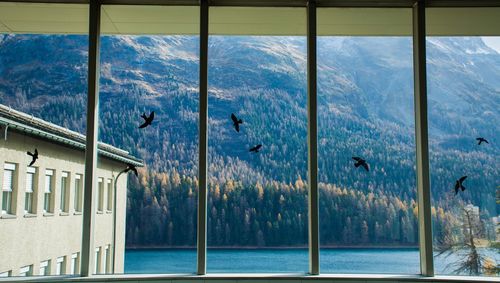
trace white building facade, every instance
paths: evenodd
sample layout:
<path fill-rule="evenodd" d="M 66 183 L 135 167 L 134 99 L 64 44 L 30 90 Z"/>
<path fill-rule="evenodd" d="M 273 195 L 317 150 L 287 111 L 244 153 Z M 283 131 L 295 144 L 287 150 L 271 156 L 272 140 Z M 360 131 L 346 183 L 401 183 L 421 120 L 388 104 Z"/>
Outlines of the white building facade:
<path fill-rule="evenodd" d="M 15 276 L 78 274 L 80 270 L 83 213 L 85 136 L 42 120 L 0 105 L 0 183 L 3 189 L 0 197 L 2 208 L 0 219 L 0 277 Z M 95 230 L 96 263 L 95 273 L 123 273 L 125 242 L 125 227 L 127 184 L 127 175 L 123 174 L 117 179 L 119 173 L 129 165 L 142 166 L 142 162 L 125 151 L 105 144 L 99 144 L 99 160 L 97 168 L 98 183 L 96 195 Z M 29 164 L 32 159 L 26 151 L 34 152 L 36 147 L 39 157 L 31 168 Z"/>

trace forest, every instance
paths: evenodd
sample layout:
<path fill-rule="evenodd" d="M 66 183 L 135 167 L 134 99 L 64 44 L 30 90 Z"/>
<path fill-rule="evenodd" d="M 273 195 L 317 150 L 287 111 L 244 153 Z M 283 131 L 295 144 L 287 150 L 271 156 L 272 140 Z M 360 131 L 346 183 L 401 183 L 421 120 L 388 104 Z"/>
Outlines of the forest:
<path fill-rule="evenodd" d="M 208 242 L 210 247 L 304 247 L 307 243 L 307 134 L 305 40 L 299 37 L 214 37 L 210 39 L 209 59 Z M 323 246 L 417 246 L 418 236 L 416 193 L 412 67 L 411 39 L 402 37 L 384 39 L 356 37 L 321 39 L 318 52 L 318 156 L 320 200 L 320 239 Z M 139 176 L 128 174 L 126 242 L 128 247 L 191 247 L 195 246 L 198 184 L 198 84 L 197 38 L 188 36 L 158 37 L 107 36 L 102 41 L 99 118 L 99 140 L 121 148 L 144 160 L 145 166 L 139 169 Z M 469 204 L 479 207 L 480 238 L 494 243 L 497 237 L 493 217 L 500 215 L 495 193 L 499 175 L 499 120 L 500 96 L 498 84 L 500 57 L 495 51 L 471 53 L 476 47 L 488 51 L 480 39 L 444 38 L 429 42 L 429 123 L 433 235 L 437 241 L 450 235 L 460 237 L 463 226 L 463 207 Z M 86 72 L 86 38 L 71 36 L 4 35 L 0 40 L 0 101 L 4 104 L 85 134 Z M 140 114 L 156 112 L 154 123 L 145 129 L 137 129 L 143 121 Z M 454 196 L 455 180 L 467 174 L 466 191 Z M 361 156 L 369 162 L 370 172 L 354 167 L 352 156 Z M 234 130 L 230 117 L 232 112 L 244 120 L 240 132 Z M 479 135 L 487 137 L 492 143 L 478 146 L 475 139 Z M 248 149 L 257 144 L 264 144 L 260 153 L 249 153 Z"/>

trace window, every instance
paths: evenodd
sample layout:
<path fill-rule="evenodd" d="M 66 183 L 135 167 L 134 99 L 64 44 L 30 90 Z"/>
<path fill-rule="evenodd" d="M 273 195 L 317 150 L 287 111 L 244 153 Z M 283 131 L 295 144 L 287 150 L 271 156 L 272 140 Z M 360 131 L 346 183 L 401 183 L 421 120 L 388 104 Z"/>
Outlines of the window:
<path fill-rule="evenodd" d="M 16 165 L 11 163 L 6 163 L 4 166 L 4 175 L 2 191 L 2 214 L 14 214 L 14 209 L 13 204 L 15 204 L 15 200 L 13 200 L 14 192 L 14 180 Z"/>
<path fill-rule="evenodd" d="M 116 212 L 119 221 L 121 216 L 120 207 L 126 207 L 125 273 L 193 273 L 196 269 L 197 203 L 198 186 L 199 70 L 199 6 L 102 5 L 101 14 L 102 22 L 114 23 L 110 25 L 102 25 L 101 48 L 101 67 L 99 105 L 99 141 L 129 151 L 132 155 L 142 157 L 145 167 L 139 168 L 138 177 L 131 171 L 120 173 L 128 167 L 117 168 L 113 176 L 102 174 L 104 181 L 103 209 Z M 119 257 L 123 250 L 122 246 L 109 247 L 110 267 L 106 270 L 106 252 L 103 245 L 102 273 L 113 272 L 113 251 Z M 155 246 L 165 247 L 158 257 L 150 257 L 145 250 L 132 250 L 130 246 L 150 247 Z M 108 167 L 106 158 L 99 158 L 98 166 Z M 127 183 L 127 201 L 121 198 Z M 120 260 L 117 260 L 116 272 L 121 271 Z M 145 118 L 152 119 L 151 124 L 144 124 Z M 168 263 L 160 264 L 161 259 L 167 259 Z M 116 169 L 116 162 L 109 165 Z M 105 243 L 113 243 L 104 239 Z"/>
<path fill-rule="evenodd" d="M 45 180 L 44 201 L 44 213 L 49 213 L 53 212 L 53 200 L 54 196 L 53 191 L 53 179 L 54 171 L 52 170 L 46 170 L 45 175 Z"/>
<path fill-rule="evenodd" d="M 68 212 L 68 194 L 67 190 L 69 185 L 69 173 L 67 172 L 62 172 L 61 180 L 60 197 L 60 211 L 63 212 Z"/>
<path fill-rule="evenodd" d="M 96 248 L 95 251 L 95 260 L 94 264 L 95 264 L 94 274 L 100 274 L 102 271 L 101 252 L 101 248 Z"/>
<path fill-rule="evenodd" d="M 50 260 L 47 260 L 40 263 L 40 268 L 39 275 L 44 276 L 50 275 Z"/>
<path fill-rule="evenodd" d="M 417 205 L 415 163 L 415 131 L 412 41 L 411 33 L 412 19 L 412 9 L 334 8 L 318 8 L 318 17 L 317 59 L 318 65 L 318 172 L 320 239 L 320 269 L 322 273 L 369 273 L 418 274 L 420 270 L 418 243 Z"/>
<path fill-rule="evenodd" d="M 20 268 L 19 272 L 19 276 L 24 277 L 28 276 L 32 276 L 33 274 L 33 265 L 28 265 L 30 266 L 25 266 Z"/>
<path fill-rule="evenodd" d="M 56 270 L 55 275 L 62 275 L 66 274 L 66 256 L 61 256 L 63 257 L 58 257 L 56 260 Z"/>
<path fill-rule="evenodd" d="M 107 211 L 112 211 L 113 203 L 114 199 L 113 198 L 113 192 L 112 179 L 108 179 L 107 182 Z"/>
<path fill-rule="evenodd" d="M 36 168 L 32 167 L 27 167 L 26 180 L 25 204 L 25 213 L 30 214 L 35 212 L 34 206 L 35 200 L 34 194 L 35 190 L 35 184 Z"/>
<path fill-rule="evenodd" d="M 97 210 L 98 212 L 102 212 L 103 211 L 104 201 L 104 183 L 103 185 L 104 180 L 103 178 L 99 178 L 98 181 L 98 203 Z"/>
<path fill-rule="evenodd" d="M 110 245 L 107 245 L 105 248 L 105 255 L 104 253 L 105 259 L 105 274 L 111 274 L 112 270 L 111 265 L 111 256 Z"/>
<path fill-rule="evenodd" d="M 75 274 L 79 274 L 80 270 L 79 270 L 80 265 L 80 261 L 79 257 L 80 253 L 79 252 L 77 253 L 73 253 L 71 257 L 71 265 L 70 274 L 75 275 Z"/>
<path fill-rule="evenodd" d="M 82 190 L 82 180 L 83 178 L 81 174 L 76 174 L 75 177 L 74 197 L 74 208 L 76 212 L 82 212 Z"/>
<path fill-rule="evenodd" d="M 307 109 L 306 42 L 305 8 L 210 7 L 208 65 L 208 167 L 207 238 L 208 242 L 207 263 L 207 272 L 304 272 L 308 270 L 307 163 Z M 277 260 L 271 261 L 260 260 L 271 255 Z M 283 261 L 290 258 L 288 264 Z M 231 248 L 231 253 L 224 249 Z"/>
<path fill-rule="evenodd" d="M 0 274 L 0 278 L 5 277 L 10 277 L 12 272 L 13 271 L 8 271 L 4 272 L 1 272 Z"/>

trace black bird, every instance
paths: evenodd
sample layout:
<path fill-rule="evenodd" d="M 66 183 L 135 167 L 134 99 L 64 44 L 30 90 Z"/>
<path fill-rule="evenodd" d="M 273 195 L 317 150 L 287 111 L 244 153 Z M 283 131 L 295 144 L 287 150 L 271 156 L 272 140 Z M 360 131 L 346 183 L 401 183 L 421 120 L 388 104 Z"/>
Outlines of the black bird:
<path fill-rule="evenodd" d="M 475 139 L 478 141 L 478 145 L 482 145 L 480 144 L 484 142 L 486 143 L 489 143 L 486 139 L 482 137 L 479 137 Z"/>
<path fill-rule="evenodd" d="M 248 151 L 252 152 L 256 152 L 255 153 L 259 152 L 259 151 L 262 146 L 262 144 L 259 144 L 253 147 Z"/>
<path fill-rule="evenodd" d="M 36 152 L 32 153 L 28 151 L 27 154 L 32 157 L 32 161 L 30 162 L 29 166 L 31 166 L 35 163 L 38 158 L 38 152 L 36 148 L 35 147 L 35 151 Z"/>
<path fill-rule="evenodd" d="M 366 171 L 369 171 L 369 167 L 365 160 L 359 157 L 353 157 L 351 158 L 357 162 L 354 165 L 356 168 L 360 166 L 363 166 Z"/>
<path fill-rule="evenodd" d="M 243 123 L 242 119 L 238 119 L 234 114 L 233 112 L 231 115 L 231 118 L 233 122 L 233 126 L 234 126 L 236 131 L 239 132 L 239 124 L 242 124 Z"/>
<path fill-rule="evenodd" d="M 152 123 L 154 119 L 154 111 L 152 111 L 149 117 L 144 114 L 146 113 L 144 113 L 140 116 L 146 121 L 141 125 L 138 127 L 140 128 L 144 128 L 152 124 Z"/>
<path fill-rule="evenodd" d="M 456 180 L 455 186 L 454 191 L 455 189 L 455 195 L 457 195 L 459 191 L 460 188 L 463 192 L 466 188 L 463 185 L 463 183 L 467 177 L 468 176 L 462 176 L 460 179 Z"/>
<path fill-rule="evenodd" d="M 123 171 L 126 173 L 130 171 L 134 171 L 132 172 L 137 176 L 138 176 L 138 172 L 135 166 L 131 164 L 128 164 L 126 169 Z"/>

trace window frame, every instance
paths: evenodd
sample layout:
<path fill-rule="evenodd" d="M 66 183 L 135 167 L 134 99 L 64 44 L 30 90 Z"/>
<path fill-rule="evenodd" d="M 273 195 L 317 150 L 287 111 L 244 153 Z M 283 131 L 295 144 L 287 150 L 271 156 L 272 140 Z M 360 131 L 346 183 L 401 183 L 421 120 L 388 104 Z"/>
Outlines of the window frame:
<path fill-rule="evenodd" d="M 55 170 L 51 169 L 47 169 L 45 170 L 44 189 L 44 201 L 43 212 L 48 215 L 54 213 L 54 199 L 55 201 L 54 182 Z"/>
<path fill-rule="evenodd" d="M 2 177 L 3 177 L 2 184 L 2 208 L 1 215 L 15 215 L 16 211 L 16 200 L 17 186 L 16 182 L 17 164 L 13 163 L 6 162 L 4 165 L 4 171 Z M 5 184 L 9 178 L 10 180 L 10 184 Z M 7 174 L 11 175 L 7 179 Z"/>

